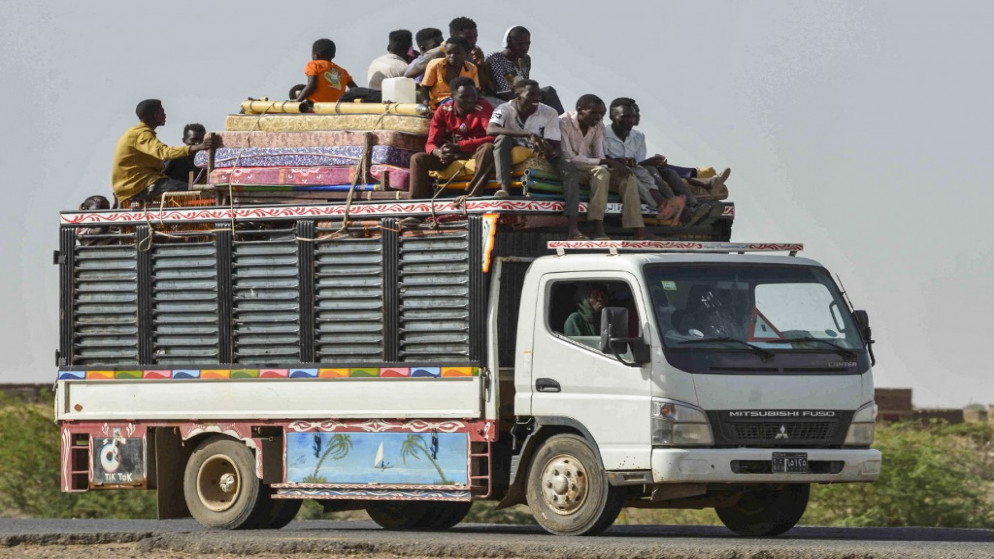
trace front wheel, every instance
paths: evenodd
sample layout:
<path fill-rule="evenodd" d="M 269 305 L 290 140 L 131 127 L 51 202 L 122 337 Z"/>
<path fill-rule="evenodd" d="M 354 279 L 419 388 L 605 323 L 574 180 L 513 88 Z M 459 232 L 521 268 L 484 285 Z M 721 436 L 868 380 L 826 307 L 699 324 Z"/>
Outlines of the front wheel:
<path fill-rule="evenodd" d="M 458 502 L 432 502 L 427 513 L 421 520 L 419 524 L 420 528 L 431 530 L 443 530 L 451 528 L 460 523 L 469 512 L 472 505 L 472 501 L 460 501 Z"/>
<path fill-rule="evenodd" d="M 727 528 L 739 535 L 746 536 L 775 536 L 790 530 L 802 517 L 809 499 L 810 487 L 807 483 L 806 484 L 787 485 L 779 489 L 758 489 L 745 492 L 733 507 L 715 507 L 717 515 Z"/>
<path fill-rule="evenodd" d="M 225 438 L 211 438 L 200 444 L 192 453 L 186 465 L 183 486 L 186 503 L 192 516 L 205 527 L 225 529 L 254 528 L 259 522 L 261 513 L 267 512 L 268 497 L 255 473 L 255 459 L 252 451 L 241 442 Z"/>
<path fill-rule="evenodd" d="M 366 512 L 375 523 L 387 530 L 410 530 L 422 527 L 422 523 L 429 514 L 429 502 L 423 501 L 372 501 L 366 507 Z"/>
<path fill-rule="evenodd" d="M 271 499 L 271 504 L 263 527 L 270 529 L 279 529 L 284 527 L 288 524 L 295 518 L 303 504 L 303 500 L 277 499 Z"/>
<path fill-rule="evenodd" d="M 601 466 L 594 452 L 583 438 L 570 434 L 553 436 L 542 444 L 531 463 L 527 487 L 527 501 L 534 517 L 543 528 L 556 535 L 595 535 L 609 527 L 617 517 L 623 505 L 623 498 L 619 491 L 609 484 L 606 473 Z"/>

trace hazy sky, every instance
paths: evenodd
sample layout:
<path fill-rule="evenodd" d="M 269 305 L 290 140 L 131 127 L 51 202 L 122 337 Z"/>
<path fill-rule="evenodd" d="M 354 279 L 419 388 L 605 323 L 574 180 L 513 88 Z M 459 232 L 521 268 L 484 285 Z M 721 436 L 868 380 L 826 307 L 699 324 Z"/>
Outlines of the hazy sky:
<path fill-rule="evenodd" d="M 39 2 L 0 0 L 0 87 L 4 202 L 0 224 L 2 382 L 54 382 L 54 352 L 58 344 L 58 268 L 51 264 L 58 237 L 58 214 L 94 192 L 110 196 L 110 159 L 119 134 L 137 121 L 132 110 L 139 99 L 162 98 L 169 117 L 158 136 L 171 145 L 179 144 L 183 124 L 197 121 L 216 131 L 246 96 L 284 98 L 290 86 L 301 81 L 312 41 L 325 36 L 337 41 L 339 62 L 364 86 L 367 63 L 384 52 L 390 29 L 446 28 L 449 19 L 463 14 L 477 20 L 483 50 L 497 50 L 507 27 L 521 23 L 532 31 L 533 78 L 557 87 L 566 106 L 588 91 L 608 100 L 624 95 L 638 99 L 651 149 L 684 166 L 731 166 L 730 190 L 737 207 L 733 241 L 804 241 L 807 254 L 840 275 L 856 307 L 868 309 L 877 342 L 876 385 L 913 388 L 915 405 L 959 407 L 972 402 L 994 404 L 994 366 L 982 356 L 994 311 L 991 211 L 994 201 L 989 135 L 994 127 L 994 2 L 790 1 L 513 2 L 461 3 L 471 9 L 448 9 L 458 3 L 376 2 L 171 2 L 158 4 L 129 2 Z"/>

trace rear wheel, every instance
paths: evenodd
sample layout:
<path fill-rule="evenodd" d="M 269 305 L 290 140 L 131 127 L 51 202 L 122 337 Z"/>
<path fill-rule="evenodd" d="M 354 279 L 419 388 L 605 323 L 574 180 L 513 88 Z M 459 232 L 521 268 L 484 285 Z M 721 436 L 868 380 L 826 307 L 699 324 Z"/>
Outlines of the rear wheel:
<path fill-rule="evenodd" d="M 186 465 L 184 476 L 184 497 L 192 516 L 203 525 L 212 528 L 233 529 L 257 527 L 268 509 L 269 499 L 260 481 L 255 475 L 255 459 L 252 451 L 240 442 L 225 438 L 211 438 L 200 444 L 192 453 Z"/>
<path fill-rule="evenodd" d="M 725 526 L 737 534 L 744 536 L 775 536 L 790 530 L 800 519 L 804 512 L 809 498 L 810 487 L 807 483 L 796 485 L 787 485 L 779 489 L 758 489 L 745 492 L 736 504 L 730 507 L 716 507 L 715 511 Z"/>
<path fill-rule="evenodd" d="M 432 504 L 425 501 L 373 501 L 366 506 L 366 512 L 375 523 L 387 530 L 409 530 L 422 527 L 422 523 L 429 514 L 429 506 Z"/>
<path fill-rule="evenodd" d="M 537 452 L 530 466 L 527 488 L 527 500 L 533 515 L 541 526 L 551 533 L 559 535 L 594 535 L 600 533 L 613 523 L 622 508 L 623 501 L 621 493 L 609 484 L 606 473 L 601 466 L 594 452 L 582 437 L 570 434 L 551 437 Z"/>

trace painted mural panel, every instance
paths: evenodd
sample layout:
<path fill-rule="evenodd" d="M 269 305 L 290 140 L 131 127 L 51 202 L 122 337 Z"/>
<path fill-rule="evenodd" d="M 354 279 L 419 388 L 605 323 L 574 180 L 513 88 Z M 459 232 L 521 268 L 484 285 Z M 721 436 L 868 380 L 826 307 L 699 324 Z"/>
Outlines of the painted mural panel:
<path fill-rule="evenodd" d="M 93 439 L 94 450 L 93 459 L 93 483 L 108 485 L 116 484 L 137 485 L 143 483 L 145 474 L 144 451 L 144 438 L 126 438 L 121 435 L 120 429 L 114 429 L 111 437 Z"/>
<path fill-rule="evenodd" d="M 291 433 L 287 435 L 287 483 L 426 485 L 466 485 L 468 481 L 467 465 L 468 439 L 466 433 L 363 433 L 359 432 L 337 433 Z"/>

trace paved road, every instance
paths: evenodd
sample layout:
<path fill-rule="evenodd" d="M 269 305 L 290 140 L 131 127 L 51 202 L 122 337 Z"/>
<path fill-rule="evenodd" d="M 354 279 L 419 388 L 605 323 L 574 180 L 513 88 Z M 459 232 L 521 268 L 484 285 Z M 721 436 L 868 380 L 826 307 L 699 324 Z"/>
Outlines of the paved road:
<path fill-rule="evenodd" d="M 547 559 L 712 558 L 927 558 L 994 557 L 994 531 L 982 530 L 918 528 L 880 528 L 862 529 L 799 527 L 778 538 L 762 539 L 737 538 L 721 527 L 653 526 L 616 526 L 595 538 L 571 538 L 550 536 L 533 526 L 461 525 L 444 532 L 387 532 L 368 522 L 298 521 L 279 531 L 211 532 L 192 521 L 110 520 L 36 520 L 0 519 L 0 548 L 28 544 L 102 544 L 137 541 L 137 549 L 148 556 L 168 551 L 198 555 L 231 554 L 318 554 L 341 557 L 376 554 L 409 557 L 444 557 L 461 558 L 514 557 Z"/>

